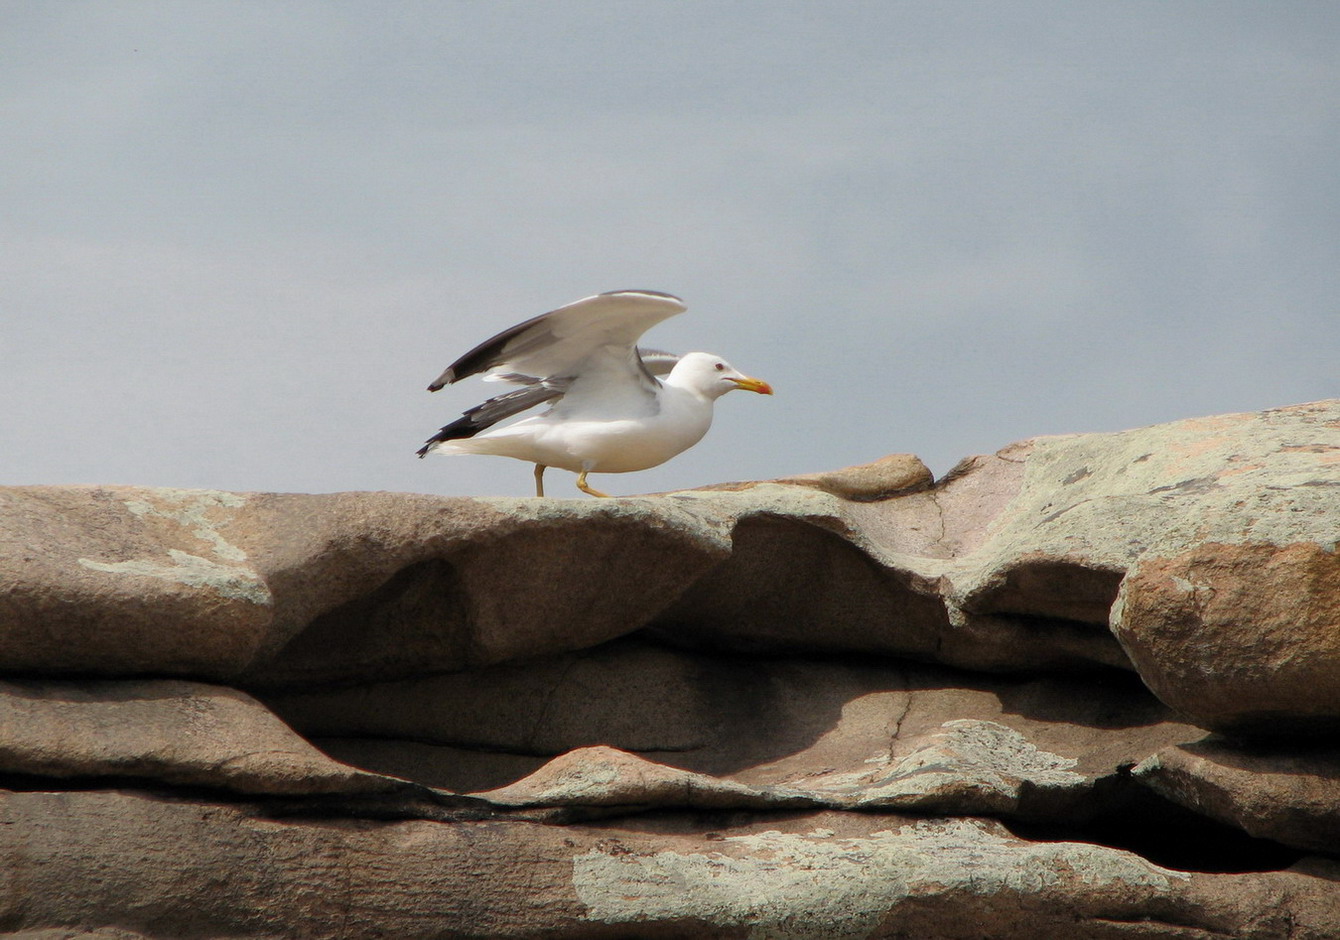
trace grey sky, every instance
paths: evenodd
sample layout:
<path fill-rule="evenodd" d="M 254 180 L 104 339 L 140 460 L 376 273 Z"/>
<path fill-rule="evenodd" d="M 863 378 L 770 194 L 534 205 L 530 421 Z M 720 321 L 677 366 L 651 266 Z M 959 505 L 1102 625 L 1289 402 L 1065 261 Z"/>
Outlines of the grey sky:
<path fill-rule="evenodd" d="M 248 490 L 381 489 L 527 495 L 530 468 L 498 457 L 413 458 L 423 439 L 491 390 L 472 382 L 430 396 L 423 388 L 452 358 L 503 327 L 596 291 L 642 287 L 681 295 L 691 310 L 647 335 L 648 346 L 715 352 L 775 385 L 777 396 L 728 395 L 705 442 L 656 471 L 592 481 L 616 494 L 833 468 L 896 452 L 916 452 L 941 474 L 959 458 L 1036 434 L 1107 430 L 1335 396 L 1340 304 L 1340 3 L 1218 3 L 480 2 L 450 3 L 0 3 L 0 483 L 132 483 Z M 576 495 L 560 473 L 550 491 Z"/>

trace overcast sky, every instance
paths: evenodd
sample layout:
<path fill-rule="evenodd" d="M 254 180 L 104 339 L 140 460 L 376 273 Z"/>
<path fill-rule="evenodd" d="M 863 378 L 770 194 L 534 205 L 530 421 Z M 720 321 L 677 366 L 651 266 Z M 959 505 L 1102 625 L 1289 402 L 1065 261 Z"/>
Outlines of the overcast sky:
<path fill-rule="evenodd" d="M 120 483 L 274 491 L 401 490 L 448 494 L 529 495 L 530 466 L 495 456 L 414 459 L 423 438 L 498 387 L 467 382 L 431 396 L 424 387 L 458 354 L 506 326 L 594 292 L 634 287 L 676 293 L 691 309 L 646 335 L 650 347 L 709 350 L 775 385 L 775 398 L 736 393 L 718 401 L 714 430 L 693 450 L 654 471 L 591 481 L 616 495 L 835 468 L 898 452 L 917 453 L 940 475 L 960 459 L 1031 435 L 1110 430 L 1337 396 L 1340 323 L 1340 2 L 786 2 L 782 0 L 367 2 L 0 2 L 0 483 Z M 551 471 L 550 492 L 576 495 L 567 474 Z"/>

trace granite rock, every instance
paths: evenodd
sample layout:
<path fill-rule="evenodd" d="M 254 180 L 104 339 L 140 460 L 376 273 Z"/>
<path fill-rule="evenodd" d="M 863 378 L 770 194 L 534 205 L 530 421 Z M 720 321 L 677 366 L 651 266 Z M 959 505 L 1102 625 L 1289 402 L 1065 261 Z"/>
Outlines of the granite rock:
<path fill-rule="evenodd" d="M 396 493 L 264 494 L 121 487 L 0 487 L 0 932 L 30 939 L 156 940 L 169 937 L 881 937 L 1316 938 L 1340 936 L 1340 761 L 1326 737 L 1340 724 L 1340 572 L 1335 565 L 1340 486 L 1340 401 L 1119 432 L 1033 439 L 966 461 L 938 483 L 908 454 L 828 473 L 618 500 L 451 499 Z"/>

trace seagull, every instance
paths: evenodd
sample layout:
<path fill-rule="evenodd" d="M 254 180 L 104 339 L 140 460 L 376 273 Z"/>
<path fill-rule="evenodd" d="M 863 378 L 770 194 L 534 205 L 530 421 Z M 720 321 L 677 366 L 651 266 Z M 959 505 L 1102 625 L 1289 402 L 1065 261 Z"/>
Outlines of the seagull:
<path fill-rule="evenodd" d="M 485 381 L 506 382 L 520 387 L 475 406 L 427 440 L 417 455 L 497 454 L 535 463 L 536 496 L 544 496 L 543 473 L 550 466 L 577 473 L 576 487 L 593 497 L 608 496 L 587 484 L 588 473 L 630 473 L 660 465 L 697 443 L 710 427 L 715 399 L 737 388 L 771 396 L 770 384 L 742 374 L 721 357 L 697 351 L 682 356 L 637 348 L 638 339 L 652 326 L 687 309 L 679 298 L 655 291 L 625 289 L 584 298 L 504 330 L 461 356 L 427 387 L 430 392 L 482 372 Z M 544 403 L 552 403 L 545 412 L 499 428 L 499 422 Z"/>

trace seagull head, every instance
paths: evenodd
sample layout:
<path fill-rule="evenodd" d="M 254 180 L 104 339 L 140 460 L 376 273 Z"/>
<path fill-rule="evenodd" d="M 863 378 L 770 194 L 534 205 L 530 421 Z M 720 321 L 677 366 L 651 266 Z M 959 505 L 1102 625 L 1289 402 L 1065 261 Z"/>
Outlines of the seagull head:
<path fill-rule="evenodd" d="M 773 390 L 767 382 L 742 374 L 722 358 L 709 353 L 695 352 L 683 355 L 667 377 L 667 383 L 690 389 L 713 400 L 732 390 L 741 389 L 767 395 L 773 394 Z"/>

